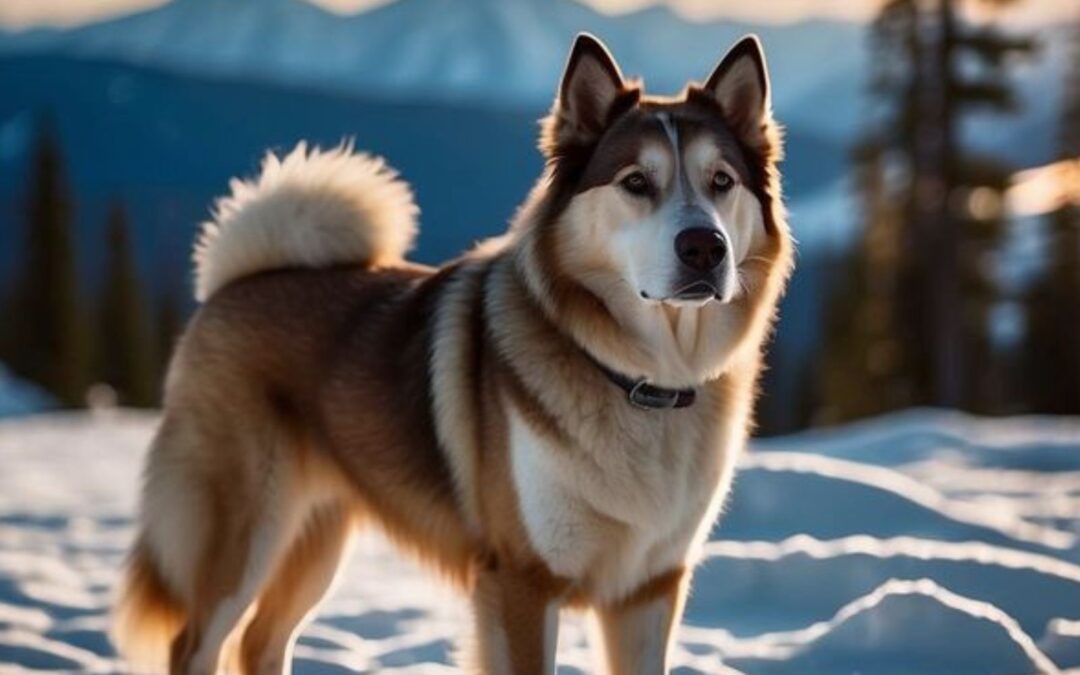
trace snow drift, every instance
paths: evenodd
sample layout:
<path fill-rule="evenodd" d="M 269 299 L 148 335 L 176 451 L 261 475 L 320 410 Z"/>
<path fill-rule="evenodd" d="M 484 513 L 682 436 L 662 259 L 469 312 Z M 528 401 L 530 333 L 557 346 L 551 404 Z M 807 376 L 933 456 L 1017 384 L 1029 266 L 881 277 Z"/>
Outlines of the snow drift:
<path fill-rule="evenodd" d="M 819 673 L 1053 673 L 1080 666 L 1080 421 L 1055 419 L 982 420 L 957 414 L 917 411 L 836 430 L 760 442 L 746 458 L 731 503 L 706 549 L 675 652 L 677 672 L 813 675 Z M 112 587 L 129 539 L 141 456 L 157 418 L 151 415 L 119 412 L 93 415 L 57 414 L 4 421 L 0 428 L 0 663 L 19 669 L 100 672 L 123 670 L 104 634 Z M 340 586 L 302 636 L 296 650 L 296 672 L 452 673 L 454 642 L 468 616 L 465 604 L 397 555 L 381 540 L 362 538 Z M 583 620 L 570 621 L 560 636 L 560 673 L 594 671 Z"/>

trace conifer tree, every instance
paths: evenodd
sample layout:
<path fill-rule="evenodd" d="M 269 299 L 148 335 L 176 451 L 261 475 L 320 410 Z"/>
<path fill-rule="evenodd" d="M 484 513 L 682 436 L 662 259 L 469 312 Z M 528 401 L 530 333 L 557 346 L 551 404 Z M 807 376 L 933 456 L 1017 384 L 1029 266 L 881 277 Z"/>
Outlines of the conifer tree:
<path fill-rule="evenodd" d="M 99 304 L 98 374 L 101 380 L 113 387 L 121 404 L 145 408 L 155 403 L 155 369 L 153 359 L 153 341 L 133 252 L 127 214 L 120 202 L 110 205 L 106 226 L 106 275 Z"/>
<path fill-rule="evenodd" d="M 816 423 L 831 423 L 878 414 L 908 405 L 910 394 L 904 374 L 904 353 L 893 322 L 896 296 L 899 213 L 886 192 L 883 151 L 880 145 L 867 141 L 859 145 L 855 152 L 855 186 L 865 218 L 864 237 L 853 254 L 838 260 L 831 286 L 836 289 L 826 311 L 824 366 L 818 374 L 825 404 L 817 413 Z"/>
<path fill-rule="evenodd" d="M 41 122 L 39 136 L 32 156 L 21 262 L 6 319 L 11 331 L 6 357 L 13 372 L 37 383 L 56 396 L 66 406 L 83 405 L 87 381 L 87 343 L 86 320 L 78 290 L 77 269 L 72 230 L 73 201 L 64 168 L 63 158 L 55 131 L 49 121 Z"/>
<path fill-rule="evenodd" d="M 1004 227 L 1002 204 L 1010 168 L 991 157 L 978 156 L 961 146 L 958 130 L 965 116 L 980 110 L 1011 112 L 1016 103 L 1007 80 L 1008 55 L 1032 50 L 1031 40 L 1004 35 L 992 27 L 967 25 L 957 14 L 958 0 L 886 0 L 871 29 L 874 73 L 870 88 L 876 101 L 865 146 L 875 151 L 859 154 L 856 170 L 864 209 L 864 239 L 857 252 L 855 285 L 840 289 L 830 312 L 831 339 L 847 348 L 834 348 L 825 369 L 855 371 L 853 382 L 841 388 L 835 378 L 824 378 L 828 417 L 837 420 L 908 405 L 958 406 L 982 409 L 992 406 L 985 394 L 992 353 L 989 335 L 989 310 L 999 298 L 994 274 L 984 263 L 999 246 Z M 896 255 L 884 255 L 881 241 L 887 241 Z M 867 275 L 887 281 L 870 284 Z M 890 386 L 870 386 L 876 381 Z"/>
<path fill-rule="evenodd" d="M 1030 397 L 1035 411 L 1062 414 L 1080 414 L 1080 204 L 1065 204 L 1047 218 L 1047 267 L 1041 279 L 1033 286 L 1027 298 L 1028 322 L 1025 349 L 1025 369 L 1030 379 Z M 1066 74 L 1058 156 L 1060 160 L 1080 161 L 1080 18 L 1072 31 L 1071 62 Z"/>

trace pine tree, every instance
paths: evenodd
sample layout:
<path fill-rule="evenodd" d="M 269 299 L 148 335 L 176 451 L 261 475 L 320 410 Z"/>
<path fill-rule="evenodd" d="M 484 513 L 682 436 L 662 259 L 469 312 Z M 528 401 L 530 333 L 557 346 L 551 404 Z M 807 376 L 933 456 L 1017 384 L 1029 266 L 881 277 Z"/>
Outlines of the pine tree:
<path fill-rule="evenodd" d="M 906 154 L 911 180 L 905 191 L 908 208 L 907 244 L 902 255 L 902 303 L 897 325 L 909 327 L 906 339 L 918 352 L 907 362 L 915 368 L 916 403 L 963 407 L 989 413 L 997 402 L 991 394 L 999 370 L 990 340 L 989 312 L 1001 295 L 993 267 L 987 263 L 1001 246 L 1004 229 L 1003 194 L 1013 169 L 991 157 L 977 155 L 959 146 L 957 134 L 964 117 L 974 112 L 1012 113 L 1018 105 L 1006 78 L 1007 56 L 1031 52 L 1034 46 L 1030 39 L 1008 36 L 993 28 L 968 26 L 956 15 L 957 0 L 939 0 L 921 5 L 917 15 L 917 57 L 912 80 L 905 93 L 910 99 L 909 135 L 898 148 Z"/>
<path fill-rule="evenodd" d="M 912 67 L 919 60 L 918 5 L 910 0 L 887 1 L 870 26 L 869 39 L 871 51 L 870 108 L 865 111 L 867 131 L 852 152 L 854 185 L 863 215 L 863 236 L 844 261 L 838 261 L 826 314 L 826 349 L 819 378 L 823 401 L 816 422 L 835 423 L 913 405 L 918 388 L 915 382 L 922 345 L 911 340 L 912 327 L 897 325 L 905 299 L 900 287 L 904 270 L 901 257 L 910 234 L 903 224 L 911 221 L 910 205 L 895 182 L 896 148 L 909 146 L 916 135 Z"/>
<path fill-rule="evenodd" d="M 1005 226 L 1001 206 L 1010 170 L 1005 164 L 964 151 L 957 132 L 965 116 L 977 110 L 1011 111 L 1016 104 L 1006 80 L 1006 56 L 1032 50 L 1030 40 L 1007 36 L 990 27 L 970 27 L 956 15 L 957 0 L 887 0 L 871 28 L 875 70 L 870 87 L 878 102 L 865 146 L 875 148 L 872 154 L 861 153 L 856 167 L 865 213 L 865 236 L 853 267 L 863 283 L 841 290 L 832 305 L 830 338 L 847 347 L 833 349 L 826 370 L 845 369 L 859 374 L 847 385 L 825 383 L 829 418 L 838 420 L 906 405 L 962 406 L 984 410 L 994 404 L 984 393 L 993 374 L 988 315 L 999 294 L 994 276 L 983 263 L 999 245 Z M 884 256 L 881 241 L 894 248 L 895 255 Z M 866 275 L 889 282 L 870 283 Z"/>
<path fill-rule="evenodd" d="M 831 423 L 878 414 L 907 405 L 910 398 L 909 387 L 902 376 L 904 352 L 893 324 L 897 281 L 898 223 L 899 213 L 886 192 L 883 148 L 879 144 L 867 141 L 859 144 L 854 154 L 855 185 L 866 220 L 864 236 L 859 249 L 837 261 L 835 278 L 831 280 L 831 286 L 836 289 L 827 308 L 824 368 L 818 374 L 825 404 L 817 413 L 816 423 Z"/>
<path fill-rule="evenodd" d="M 1027 300 L 1028 322 L 1025 350 L 1025 371 L 1029 374 L 1031 403 L 1036 411 L 1048 413 L 1080 414 L 1080 206 L 1074 203 L 1066 205 L 1049 216 L 1047 226 L 1049 260 L 1045 273 L 1029 292 Z M 1058 159 L 1080 161 L 1080 19 L 1073 29 L 1071 65 L 1066 74 Z"/>
<path fill-rule="evenodd" d="M 109 209 L 106 227 L 106 275 L 99 304 L 99 379 L 113 387 L 121 404 L 142 407 L 155 404 L 155 370 L 153 358 L 153 342 L 133 253 L 127 214 L 121 203 L 113 203 Z"/>
<path fill-rule="evenodd" d="M 72 226 L 73 201 L 63 166 L 63 159 L 53 126 L 46 119 L 40 126 L 40 132 L 31 162 L 22 266 L 18 272 L 6 322 L 14 331 L 9 336 L 7 355 L 11 369 L 17 374 L 41 385 L 67 406 L 83 405 L 87 381 L 87 360 L 86 323 L 80 305 Z"/>

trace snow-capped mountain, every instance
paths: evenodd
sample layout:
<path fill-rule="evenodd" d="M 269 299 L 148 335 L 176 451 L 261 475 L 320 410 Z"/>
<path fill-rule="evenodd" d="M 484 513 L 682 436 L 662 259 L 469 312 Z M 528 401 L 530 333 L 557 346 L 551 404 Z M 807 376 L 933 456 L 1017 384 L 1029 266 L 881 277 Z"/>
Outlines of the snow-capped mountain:
<path fill-rule="evenodd" d="M 0 54 L 43 52 L 122 60 L 186 73 L 315 86 L 368 97 L 431 102 L 481 103 L 532 109 L 549 101 L 571 40 L 578 31 L 592 31 L 609 43 L 627 74 L 643 76 L 653 92 L 675 92 L 689 78 L 703 78 L 729 45 L 745 32 L 759 33 L 767 48 L 774 82 L 775 104 L 785 122 L 833 139 L 851 139 L 863 111 L 869 58 L 863 25 L 819 19 L 784 25 L 754 24 L 726 20 L 690 22 L 663 5 L 612 17 L 573 0 L 396 0 L 368 11 L 343 17 L 301 0 L 173 0 L 162 7 L 68 30 L 38 30 L 0 35 Z M 1025 93 L 1059 91 L 1066 31 L 1049 27 L 1040 33 L 1047 54 L 1024 72 L 1021 85 Z M 1024 129 L 1047 128 L 1053 105 L 1024 110 L 1019 121 Z M 1025 164 L 1035 159 L 1017 156 Z"/>
<path fill-rule="evenodd" d="M 162 7 L 113 20 L 67 30 L 38 30 L 0 37 L 0 52 L 54 52 L 123 60 L 185 72 L 319 85 L 345 91 L 400 99 L 472 101 L 534 107 L 549 100 L 573 35 L 584 30 L 600 35 L 610 44 L 628 74 L 644 76 L 653 91 L 674 92 L 690 77 L 703 78 L 730 44 L 747 31 L 760 34 L 769 50 L 779 108 L 791 111 L 797 102 L 827 86 L 830 112 L 806 111 L 840 130 L 847 128 L 836 112 L 856 113 L 855 101 L 863 85 L 862 26 L 851 23 L 817 21 L 778 26 L 719 21 L 700 23 L 687 21 L 663 6 L 617 16 L 605 15 L 573 0 L 398 0 L 357 15 L 342 17 L 300 0 L 175 0 Z"/>
<path fill-rule="evenodd" d="M 535 109 L 549 101 L 571 40 L 578 31 L 592 31 L 609 43 L 627 74 L 644 76 L 652 92 L 675 92 L 689 78 L 703 78 L 733 40 L 750 31 L 759 34 L 767 47 L 774 84 L 774 103 L 785 123 L 836 140 L 849 140 L 859 129 L 870 58 L 863 24 L 818 20 L 779 25 L 725 21 L 689 22 L 661 4 L 623 15 L 605 15 L 575 0 L 398 0 L 352 16 L 337 15 L 303 0 L 173 0 L 162 7 L 68 30 L 42 29 L 0 35 L 0 54 L 47 53 L 122 60 L 192 74 L 314 86 L 366 97 L 426 102 L 482 103 L 496 106 Z M 1067 32 L 1061 27 L 1046 27 L 1039 34 L 1044 56 L 1023 71 L 1019 83 L 1025 99 L 1045 102 L 1022 111 L 1015 125 L 1027 139 L 1013 159 L 1025 164 L 1046 160 L 1052 132 L 1033 142 L 1027 131 L 1053 127 Z"/>

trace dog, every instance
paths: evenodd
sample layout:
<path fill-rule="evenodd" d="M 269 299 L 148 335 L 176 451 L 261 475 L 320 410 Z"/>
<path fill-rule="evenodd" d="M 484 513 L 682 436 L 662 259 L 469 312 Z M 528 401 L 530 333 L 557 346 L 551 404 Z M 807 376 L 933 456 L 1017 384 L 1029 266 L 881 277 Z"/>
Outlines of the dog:
<path fill-rule="evenodd" d="M 355 530 L 372 525 L 467 593 L 475 620 L 462 665 L 477 673 L 553 673 L 560 608 L 575 606 L 595 613 L 606 670 L 618 673 L 666 673 L 670 640 L 680 620 L 694 564 L 731 483 L 734 466 L 748 436 L 762 355 L 794 257 L 777 170 L 782 138 L 772 114 L 766 60 L 755 36 L 739 40 L 706 80 L 673 97 L 646 96 L 639 81 L 626 80 L 605 45 L 585 33 L 576 38 L 539 141 L 547 167 L 505 233 L 437 269 L 404 261 L 416 233 L 418 212 L 409 188 L 382 160 L 354 152 L 350 144 L 328 151 L 299 146 L 284 157 L 268 155 L 256 180 L 233 181 L 231 194 L 219 200 L 195 247 L 195 281 L 201 306 L 177 344 L 166 380 L 163 417 L 146 460 L 139 526 L 114 612 L 113 638 L 130 663 L 187 674 L 211 673 L 230 664 L 246 674 L 288 672 L 293 637 L 331 585 Z"/>

